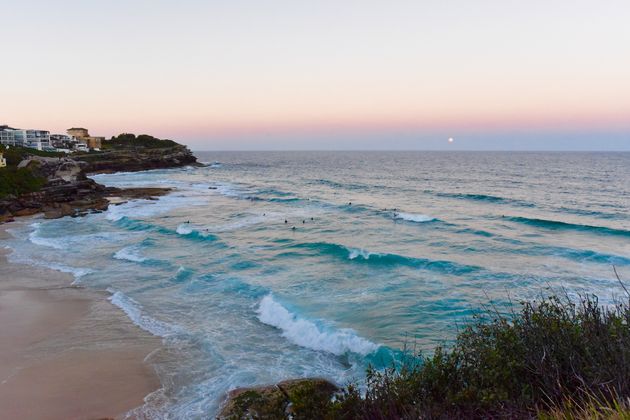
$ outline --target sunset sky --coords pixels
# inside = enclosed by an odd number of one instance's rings
[[[630,1],[535,1],[490,0],[432,1],[300,1],[204,1],[186,0],[64,1],[0,0],[1,19],[0,30],[0,124],[62,132],[71,126],[86,126],[93,135],[111,136],[120,132],[148,133],[181,141],[196,150],[233,149],[568,149],[630,150]]]

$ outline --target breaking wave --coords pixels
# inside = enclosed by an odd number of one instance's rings
[[[402,213],[395,213],[394,216],[395,219],[399,219],[412,222],[420,223],[433,221],[438,220],[433,217],[427,215],[419,214],[406,213],[400,212]]]
[[[140,255],[136,249],[132,247],[125,247],[116,252],[113,256],[115,259],[131,261],[132,262],[143,262],[147,260],[147,258]]]
[[[350,352],[365,356],[378,350],[380,346],[366,339],[359,336],[351,329],[335,329],[322,326],[315,322],[299,317],[274,300],[273,296],[269,294],[262,299],[257,310],[259,321],[282,330],[282,336],[291,342],[300,346],[318,351],[324,351],[339,356]]]

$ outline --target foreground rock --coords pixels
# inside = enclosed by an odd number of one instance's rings
[[[248,419],[269,418],[274,419],[293,418],[316,418],[317,413],[325,412],[324,407],[320,407],[331,399],[338,390],[336,386],[326,380],[317,378],[308,378],[284,381],[274,385],[245,388],[240,388],[232,391],[228,394],[227,401],[219,415],[219,419]]]

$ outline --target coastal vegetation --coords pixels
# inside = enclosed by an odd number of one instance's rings
[[[16,216],[22,216],[43,212],[45,217],[54,218],[70,215],[83,215],[90,211],[103,211],[109,206],[106,197],[114,195],[139,196],[152,196],[153,192],[125,191],[105,187],[88,178],[88,174],[105,172],[130,171],[180,167],[188,165],[198,165],[196,158],[187,147],[169,140],[162,140],[146,135],[123,134],[105,142],[107,150],[67,155],[63,153],[41,151],[32,148],[14,147],[0,149],[7,161],[7,167],[0,168],[0,223],[11,221]]]
[[[114,136],[109,140],[102,142],[102,146],[103,150],[125,148],[166,148],[173,147],[178,145],[175,141],[166,139],[161,139],[145,134],[136,135],[131,133],[124,133]]]
[[[491,307],[479,313],[458,334],[453,344],[447,347],[438,347],[430,356],[409,352],[397,365],[381,371],[368,368],[364,386],[349,384],[336,393],[304,393],[286,394],[283,405],[274,400],[274,406],[265,406],[263,411],[251,410],[240,401],[239,412],[224,412],[223,418],[249,417],[260,418],[326,418],[330,419],[451,418],[630,418],[630,293],[610,307],[601,305],[594,295],[581,296],[577,301],[566,296],[551,296],[518,304],[518,308],[506,314]],[[260,405],[261,398],[251,391],[243,397]]]
[[[8,147],[0,146],[0,153],[2,153],[7,161],[7,166],[17,166],[22,160],[26,159],[30,156],[51,157],[61,157],[65,156],[65,153],[57,152],[53,152],[24,147],[14,146]]]
[[[46,182],[46,178],[36,175],[29,167],[21,168],[17,168],[18,164],[31,153],[40,156],[52,157],[57,154],[52,154],[44,151],[32,150],[36,153],[32,153],[31,149],[20,147],[15,147],[7,148],[0,145],[0,150],[7,162],[7,166],[0,169],[0,199],[9,196],[18,196],[22,194],[39,191]]]
[[[46,179],[35,175],[29,168],[18,168],[13,165],[4,168],[0,168],[0,199],[9,196],[18,196],[22,194],[39,191],[46,184]]]

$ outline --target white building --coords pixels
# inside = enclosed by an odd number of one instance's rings
[[[0,129],[0,144],[7,145],[15,145],[15,141],[14,136],[13,129]]]
[[[0,144],[12,146],[30,147],[38,150],[49,149],[51,148],[50,138],[50,134],[48,131],[27,129],[2,129],[0,132]]]

